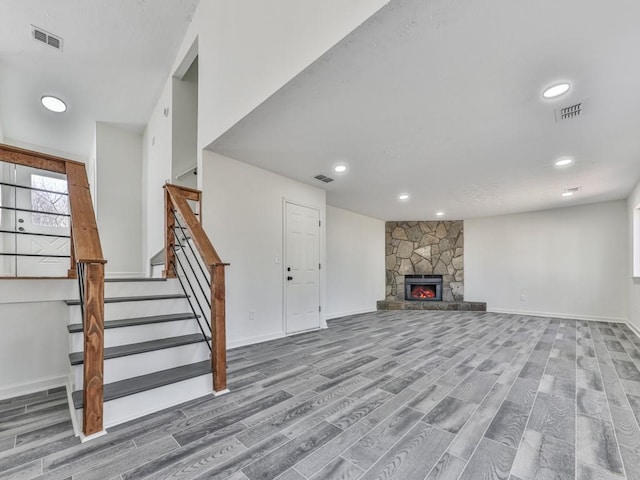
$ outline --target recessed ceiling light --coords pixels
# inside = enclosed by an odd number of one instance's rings
[[[439,217],[444,216],[445,213],[442,211],[438,211],[434,214]]]
[[[558,97],[568,92],[570,88],[570,83],[564,82],[552,86],[547,88],[543,92],[543,98],[550,99]]]
[[[564,167],[573,164],[573,159],[569,158],[564,158],[556,161],[555,164],[556,167]]]
[[[566,191],[561,194],[562,197],[570,197],[574,195],[574,192],[572,191]]]
[[[61,113],[67,110],[67,105],[60,99],[56,97],[52,96],[42,96],[41,101],[42,105],[49,110],[57,113]]]
[[[398,196],[398,199],[402,201],[405,201],[409,199],[409,194],[403,193]]]
[[[347,169],[348,168],[344,165],[338,165],[334,167],[334,171],[337,173],[342,173],[346,171]]]

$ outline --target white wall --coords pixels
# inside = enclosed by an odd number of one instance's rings
[[[334,318],[352,314],[375,311],[377,307],[376,302],[385,298],[385,225],[384,221],[354,213],[337,207],[327,206],[326,222],[327,248],[327,299],[326,318]]]
[[[65,384],[69,368],[68,357],[68,334],[66,328],[68,317],[68,308],[61,300],[78,297],[76,280],[14,280],[6,279],[1,282],[0,295],[0,328],[2,332],[0,336],[0,399],[28,393]]]
[[[222,260],[231,264],[226,270],[227,343],[231,347],[277,338],[284,335],[283,320],[283,199],[319,209],[322,223],[321,236],[321,263],[325,264],[326,239],[325,232],[325,191],[266,171],[205,150],[203,154],[203,226]],[[325,311],[325,295],[326,276],[323,269],[321,273],[321,305]],[[250,320],[249,310],[255,310],[255,320]]]
[[[633,241],[640,243],[640,238],[633,239],[634,224],[633,217],[635,208],[640,204],[640,182],[628,198],[627,203],[627,221],[629,234],[628,237],[628,246],[629,258],[627,276],[630,277],[627,282],[629,319],[630,323],[640,331],[640,277],[632,277],[632,265],[635,260],[633,256]]]
[[[97,197],[96,192],[97,184],[96,173],[97,167],[96,163],[97,157],[97,122],[96,127],[93,132],[93,136],[91,149],[87,160],[85,164],[87,176],[90,188],[93,205],[95,210],[97,209],[97,205],[96,201]]]
[[[486,301],[489,311],[525,313],[573,318],[621,321],[627,320],[627,291],[628,261],[626,204],[623,200],[583,206],[487,218],[465,220],[465,299],[471,301]]]
[[[142,137],[138,134],[123,130],[107,123],[98,122],[96,128],[96,213],[102,246],[104,255],[108,262],[105,271],[107,276],[116,277],[138,277],[142,275],[143,268],[142,255],[142,197],[141,193],[142,173]]]
[[[143,257],[146,261],[163,247],[162,186],[166,180],[171,178],[172,134],[172,95],[173,77],[183,66],[185,58],[193,58],[195,44],[198,52],[198,167],[201,171],[202,150],[234,124],[387,3],[390,0],[354,0],[347,2],[332,0],[321,2],[306,0],[274,0],[267,2],[256,0],[240,0],[232,2],[221,0],[209,0],[199,4],[171,69],[171,74],[149,120],[144,136],[143,155]],[[200,190],[204,184],[199,174],[197,181]],[[169,117],[163,117],[163,109],[168,107]]]
[[[171,114],[172,104],[172,79],[170,78],[163,91],[157,104],[153,111],[143,136],[143,163],[142,182],[143,242],[142,255],[145,271],[149,272],[149,259],[164,247],[164,196],[163,185],[171,178],[172,158],[172,118]],[[165,117],[165,108],[167,113]]]
[[[38,144],[25,142],[9,138],[5,136],[3,140],[5,144],[9,145],[55,156],[84,163],[86,162],[87,158],[82,156],[59,150],[43,146]]]
[[[200,3],[177,58],[179,63],[197,36],[199,45],[200,90],[199,115],[199,148],[204,148],[363,22],[389,1],[387,0],[326,0],[321,2],[309,0],[272,0],[268,2],[257,0],[208,0]]]
[[[196,188],[196,177],[191,170],[185,174],[186,171],[197,166],[197,142],[198,92],[198,65],[197,58],[182,79],[173,78],[172,93],[172,173],[171,182],[179,185]]]

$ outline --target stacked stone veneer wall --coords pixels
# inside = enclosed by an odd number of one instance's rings
[[[450,302],[454,301],[459,302],[463,301],[464,289],[464,274],[463,263],[464,244],[463,221],[395,221],[386,223],[386,301],[404,301],[404,275],[415,274],[431,274],[443,276],[443,301]]]

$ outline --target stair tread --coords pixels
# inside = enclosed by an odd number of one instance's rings
[[[155,282],[165,282],[168,280],[163,277],[149,277],[123,278],[117,277],[115,278],[105,278],[105,282],[148,282],[146,281]]]
[[[183,294],[167,294],[163,295],[145,295],[129,297],[112,297],[104,299],[104,303],[116,303],[127,302],[142,301],[159,300],[176,299],[187,298],[187,295]],[[70,299],[64,301],[68,306],[80,305],[80,299]]]
[[[175,321],[193,319],[201,317],[193,314],[185,312],[186,313],[181,313],[141,317],[104,321],[104,328],[106,329],[145,325]],[[83,327],[81,323],[67,325],[68,333],[78,333],[83,331]]]
[[[131,355],[180,346],[202,342],[204,342],[203,335],[198,333],[155,340],[137,343],[116,346],[104,349],[104,359],[116,358]],[[69,355],[71,365],[79,365],[83,363],[84,352],[74,352]]]
[[[104,402],[149,390],[192,378],[206,374],[211,373],[211,360],[207,360],[199,362],[156,372],[119,381],[104,385]],[[73,391],[72,396],[75,408],[78,409],[83,407],[83,390]]]

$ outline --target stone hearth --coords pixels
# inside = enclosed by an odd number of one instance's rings
[[[486,311],[486,303],[482,302],[468,302],[464,301],[460,302],[448,302],[432,301],[426,302],[404,301],[377,301],[377,310],[433,310],[462,311]]]

